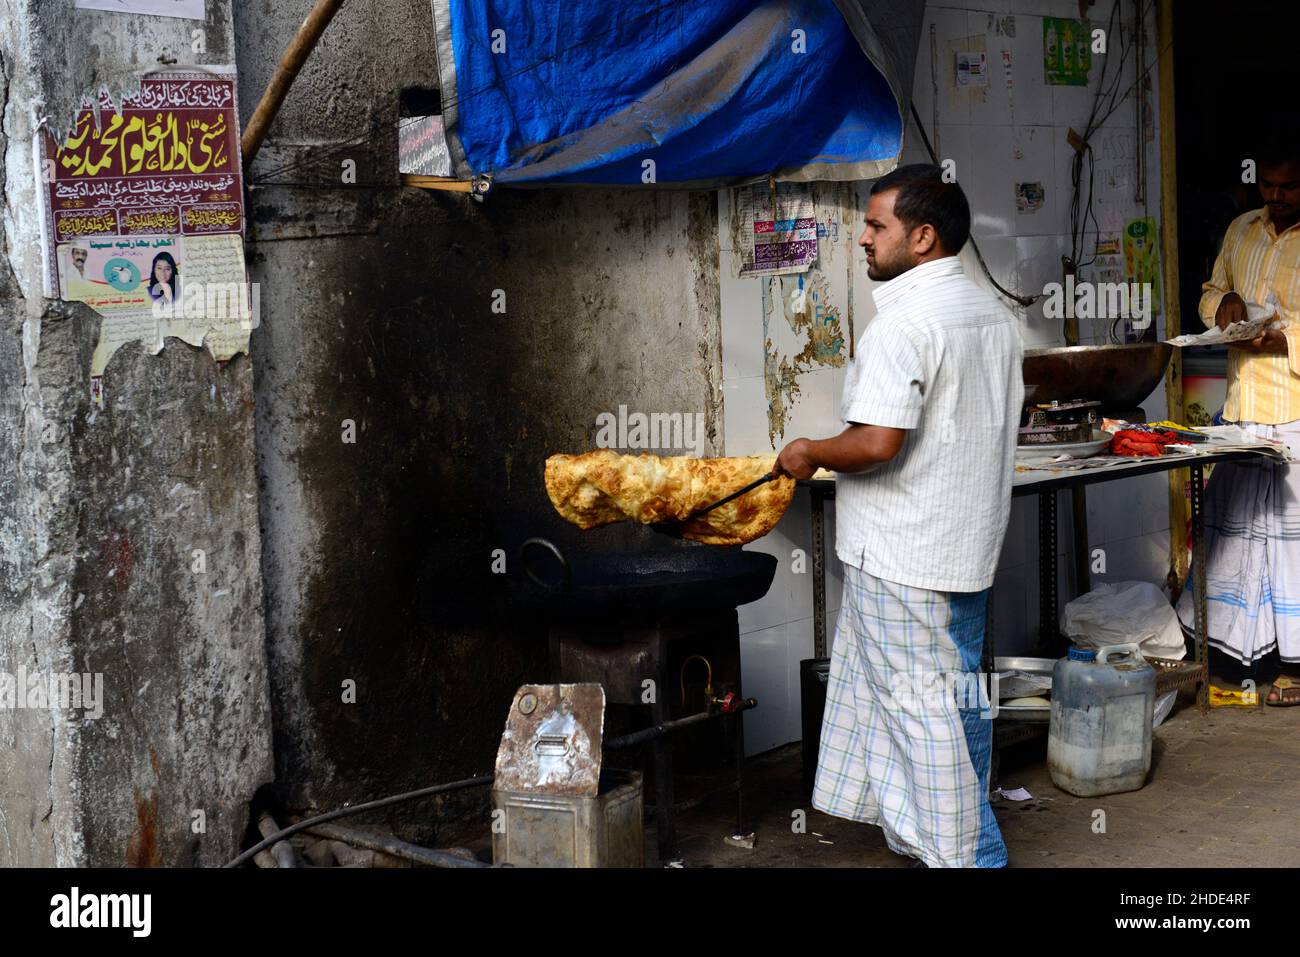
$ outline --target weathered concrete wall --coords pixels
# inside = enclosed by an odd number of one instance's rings
[[[492,549],[506,549],[510,564],[522,539],[544,533],[565,547],[617,547],[654,538],[653,533],[614,528],[584,535],[564,524],[549,505],[540,477],[547,454],[593,448],[597,413],[618,410],[704,412],[709,432],[705,453],[720,447],[716,209],[713,195],[658,191],[496,191],[482,205],[465,197],[396,187],[394,127],[402,88],[436,85],[431,22],[427,0],[346,4],[296,84],[252,173],[255,182],[294,156],[319,161],[270,178],[316,186],[257,186],[253,268],[262,285],[262,323],[253,336],[268,638],[272,664],[278,787],[290,805],[327,807],[490,770],[510,697],[521,681],[544,677],[545,643],[538,621],[515,615],[503,577],[491,574]],[[303,11],[298,4],[249,3],[236,11],[242,105],[246,116]],[[399,809],[391,820],[422,840],[449,837],[457,825],[485,827],[478,794],[459,803]],[[341,162],[356,160],[358,186],[340,184]],[[356,703],[343,703],[343,681],[357,682]],[[494,290],[505,291],[506,314],[492,312]],[[342,441],[347,419],[356,422],[356,444]]]
[[[72,4],[19,1],[0,9],[0,54],[4,76],[3,123],[5,256],[0,263],[0,407],[4,423],[0,454],[0,671],[103,673],[103,715],[96,720],[76,710],[0,710],[0,865],[214,865],[234,855],[246,825],[248,801],[272,773],[253,441],[252,366],[244,356],[219,369],[207,353],[172,340],[157,358],[132,345],[116,353],[104,374],[108,408],[96,412],[89,400],[89,362],[98,334],[98,317],[84,306],[52,303],[41,298],[39,240],[31,138],[38,109],[65,125],[82,94],[170,55],[183,62],[222,63],[233,59],[230,0],[208,0],[208,23],[72,10]],[[193,28],[204,29],[207,55],[189,56]],[[195,549],[205,551],[206,572],[194,572]],[[193,831],[194,811],[203,811],[205,832]]]
[[[157,358],[131,345],[112,358],[105,379],[109,407],[97,413],[88,400],[88,368],[99,322],[88,308],[42,300],[31,137],[36,103],[61,126],[82,94],[102,81],[113,85],[162,56],[239,66],[245,120],[306,4],[243,3],[232,14],[228,0],[209,0],[205,56],[190,57],[191,22],[71,10],[71,3],[10,3],[0,14],[5,250],[0,269],[0,670],[103,672],[106,713],[97,721],[55,710],[0,710],[0,864],[216,864],[235,850],[253,790],[271,778],[272,706],[280,793],[293,806],[330,806],[489,768],[508,699],[519,682],[540,676],[546,652],[538,621],[517,614],[504,577],[490,573],[494,548],[513,553],[524,537],[546,533],[568,548],[621,547],[650,535],[622,528],[582,537],[553,515],[540,482],[546,454],[592,447],[597,413],[629,409],[706,414],[709,452],[720,447],[716,212],[712,195],[632,191],[498,192],[485,203],[396,187],[393,128],[401,88],[434,85],[431,23],[424,0],[348,4],[298,82],[259,165],[261,171],[350,142],[349,149],[287,177],[315,187],[255,186],[251,264],[262,289],[262,324],[253,335],[253,354],[218,369],[206,353],[172,341]],[[481,824],[477,795],[439,809],[409,808],[395,817],[417,835]],[[339,156],[358,161],[357,186],[339,183]],[[190,832],[193,810],[206,813],[207,834]],[[340,700],[344,680],[357,682],[356,704]],[[193,550],[206,552],[206,573],[192,572]],[[342,442],[345,418],[356,422],[356,443]],[[490,309],[496,289],[507,296],[504,316]]]

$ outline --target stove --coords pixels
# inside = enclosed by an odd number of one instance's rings
[[[1034,446],[1086,442],[1092,439],[1094,430],[1099,427],[1101,402],[1092,400],[1064,400],[1027,406],[1023,412],[1017,442],[1021,446]]]
[[[564,555],[546,539],[530,539],[522,548],[523,569],[545,595],[551,683],[599,683],[610,706],[649,707],[651,724],[656,725],[722,705],[722,698],[742,696],[737,606],[762,598],[772,583],[777,560],[763,553],[696,545],[637,553]],[[667,735],[653,740],[651,765],[661,862],[674,857],[674,744]],[[702,728],[699,735],[688,736],[677,745],[683,758],[706,757],[701,752],[717,748]],[[743,747],[743,719],[736,713],[729,743],[738,774],[733,787],[739,795]],[[550,551],[550,571],[538,563]],[[694,737],[701,754],[689,752]]]

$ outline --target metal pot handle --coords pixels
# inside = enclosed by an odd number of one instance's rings
[[[535,537],[527,540],[522,543],[519,550],[520,559],[525,573],[535,584],[547,591],[556,591],[555,587],[547,582],[538,575],[530,565],[527,558],[529,546],[540,546],[550,551],[559,562],[563,571],[563,592],[571,592],[572,574],[569,564],[556,545],[544,538]]]

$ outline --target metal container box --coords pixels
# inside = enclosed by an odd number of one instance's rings
[[[640,867],[644,865],[642,778],[639,773],[602,768],[602,747],[606,693],[599,683],[524,685],[516,693],[497,754],[492,821],[494,863],[523,867]]]
[[[492,795],[493,817],[493,862],[521,867],[644,867],[644,857],[642,776],[637,772],[601,769],[598,793],[593,796],[493,789]]]

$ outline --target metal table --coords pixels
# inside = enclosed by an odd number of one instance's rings
[[[1075,586],[1079,595],[1090,590],[1089,561],[1086,521],[1086,486],[1152,473],[1187,468],[1191,474],[1190,492],[1194,614],[1195,620],[1195,653],[1192,661],[1153,661],[1157,671],[1159,692],[1195,685],[1198,707],[1204,714],[1208,709],[1208,657],[1202,505],[1205,466],[1220,462],[1269,457],[1264,452],[1237,451],[1134,459],[1119,466],[1062,473],[1038,471],[1018,472],[1013,481],[1012,497],[1039,496],[1039,522],[1040,644],[1063,655],[1063,642],[1058,628],[1057,547],[1057,490],[1070,489],[1073,501]],[[819,478],[798,482],[808,488],[811,496],[814,614],[814,656],[827,658],[824,504],[835,497],[835,479]],[[1022,725],[998,736],[1000,746],[1040,733],[1045,725]],[[987,671],[992,669],[994,637],[991,619],[993,602],[989,601],[990,626],[986,628],[984,654]]]

